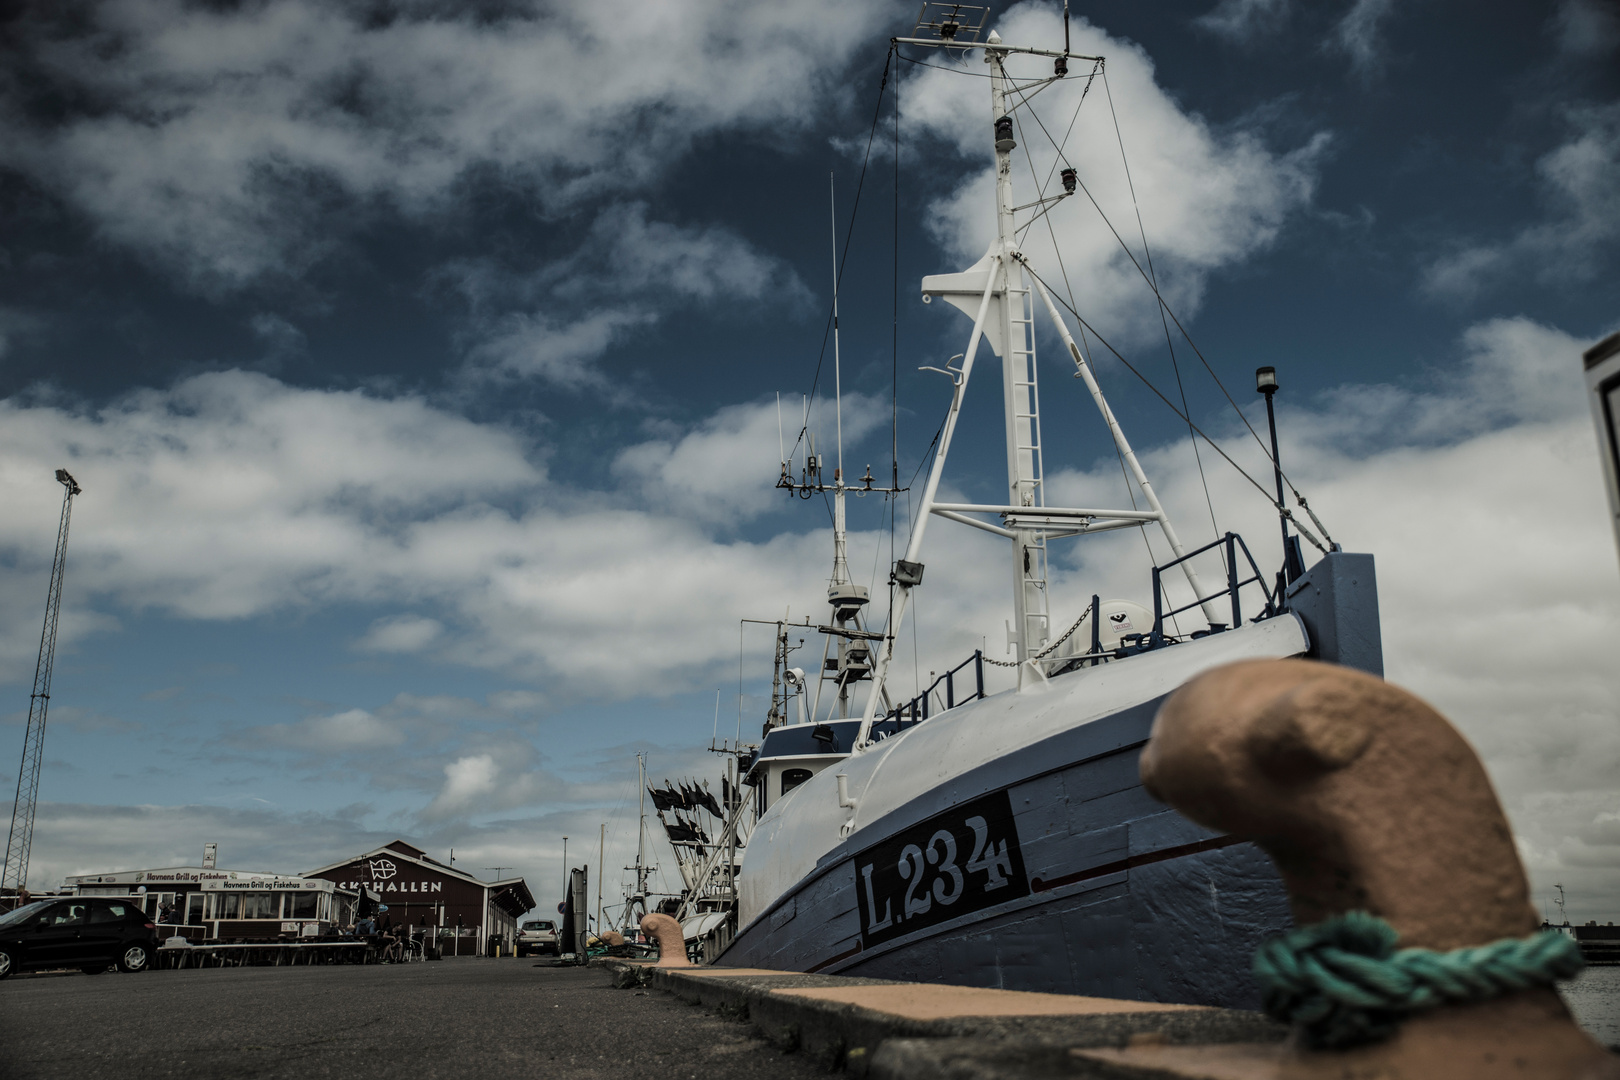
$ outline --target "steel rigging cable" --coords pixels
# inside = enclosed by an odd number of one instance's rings
[[[1078,171],[1076,170],[1078,187],[1085,193],[1100,217],[1113,235],[1134,266],[1153,292],[1164,316],[1168,316],[1169,320],[1175,324],[1178,331],[1197,356],[1229,404],[1245,426],[1268,461],[1272,461],[1270,450],[1266,442],[1260,436],[1241,408],[1237,404],[1210,363],[1174,312],[1173,308],[1169,305],[1158,289],[1154,276],[1142,267],[1141,263],[1119,233],[1083,181],[1078,179]],[[1283,478],[1293,496],[1315,525],[1321,530],[1329,545],[1334,545],[1331,536],[1319,519],[1310,508],[1307,500],[1284,471]],[[1072,164],[1067,158],[1063,148],[1045,127],[1032,106],[1029,110],[1031,117],[1041,129],[1042,133],[1054,147],[1059,157],[1065,165],[1072,168]],[[1020,96],[1027,105],[1028,98],[1021,93],[1022,87],[1015,85],[1011,89]],[[1102,70],[1106,92],[1108,87],[1105,64]],[[1071,120],[1070,128],[1065,137],[1065,144],[1073,128],[1073,120]],[[1071,312],[1075,312],[1075,305],[1071,302],[1068,306]],[[1062,268],[1061,253],[1058,260]],[[1110,108],[1113,113],[1110,91]],[[978,74],[971,72],[960,72],[964,74]],[[1268,501],[1275,502],[1268,494]],[[1073,301],[1072,288],[1069,295]],[[1122,158],[1124,152],[1121,139]],[[1065,281],[1067,285],[1066,267],[1065,269]],[[1115,116],[1115,122],[1117,130],[1117,116]],[[1076,319],[1080,318],[1076,311]],[[1134,203],[1134,188],[1133,190],[1133,205]],[[1290,513],[1289,518],[1293,520]],[[1077,106],[1076,117],[1078,113]]]
[[[1329,550],[1309,530],[1302,526],[1287,508],[1279,505],[1273,496],[1257,481],[1239,465],[1211,438],[1193,423],[1189,417],[1177,410],[1174,404],[1096,330],[1060,294],[1057,301],[1063,304],[1082,326],[1086,327],[1110,353],[1157,396],[1176,416],[1188,424],[1195,434],[1207,443],[1258,491],[1273,506],[1295,526],[1317,549],[1325,554]],[[1050,286],[1025,262],[1025,269],[1052,293]]]

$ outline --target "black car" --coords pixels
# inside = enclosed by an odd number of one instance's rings
[[[138,972],[147,969],[156,951],[155,926],[139,908],[125,900],[86,897],[34,901],[0,916],[0,980],[17,971],[77,967],[89,974],[102,973],[115,963],[122,972]]]

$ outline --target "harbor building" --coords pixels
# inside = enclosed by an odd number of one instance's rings
[[[310,871],[306,877],[329,879],[341,890],[366,890],[379,896],[395,926],[442,926],[441,946],[446,953],[484,954],[493,936],[508,946],[515,938],[519,918],[537,905],[523,877],[486,881],[434,859],[422,849],[399,839],[364,854]]]
[[[219,882],[250,875],[244,872],[205,866],[182,866],[66,876],[63,883],[63,892],[83,896],[118,896],[139,895],[149,898],[150,909],[146,913],[155,916],[165,909],[172,909],[175,922],[199,926],[204,921],[208,897],[203,887],[204,882]]]
[[[442,949],[450,955],[484,955],[493,936],[509,947],[515,939],[518,919],[536,905],[522,876],[490,882],[431,858],[420,848],[398,839],[386,845],[299,876],[243,871],[204,866],[183,866],[75,875],[65,878],[63,891],[72,895],[130,897],[154,919],[168,911],[164,925],[184,927],[187,934],[209,938],[252,939],[310,935],[355,923],[361,898],[368,895],[389,908],[385,917],[395,926],[437,930]]]
[[[207,867],[175,867],[68,876],[63,891],[71,895],[125,898],[140,909],[164,931],[203,939],[259,941],[290,937],[315,937],[354,923],[360,896],[357,891],[340,889],[329,879],[230,870]]]

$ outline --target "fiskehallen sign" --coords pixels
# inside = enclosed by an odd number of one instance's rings
[[[409,880],[400,878],[400,863],[394,859],[381,857],[360,860],[348,868],[356,876],[356,880],[338,882],[338,887],[353,890],[365,888],[377,893],[407,893],[420,894],[441,893],[443,889],[443,880]]]

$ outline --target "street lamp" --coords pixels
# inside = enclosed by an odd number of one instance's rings
[[[566,851],[568,838],[565,834],[562,838],[563,842],[564,882],[565,901],[566,901],[569,889],[569,874]]]
[[[1281,529],[1284,560],[1283,576],[1285,584],[1291,583],[1303,573],[1302,561],[1289,534],[1284,498],[1284,486],[1278,447],[1273,398],[1279,387],[1275,367],[1263,366],[1256,369],[1256,391],[1263,394],[1266,401],[1276,488],[1276,499]]]

